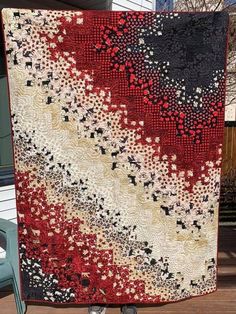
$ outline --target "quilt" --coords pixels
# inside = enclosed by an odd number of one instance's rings
[[[30,301],[79,304],[92,303],[159,303],[172,302],[213,292],[217,289],[218,214],[224,117],[228,15],[224,12],[184,13],[164,12],[60,11],[53,10],[3,9],[2,14],[7,60],[14,156],[21,286],[22,299]]]

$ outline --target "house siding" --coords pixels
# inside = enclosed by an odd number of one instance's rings
[[[11,186],[0,187],[0,218],[2,218],[10,220],[14,222],[16,222],[16,209],[15,190],[15,186],[13,185],[9,185]]]
[[[6,219],[11,221],[15,223],[17,223],[16,213],[16,209],[15,190],[15,186],[13,185],[8,186],[0,187],[0,218]],[[0,246],[0,258],[2,258],[5,256],[5,252]]]
[[[144,11],[153,10],[153,5],[154,1],[150,0],[114,0],[112,4],[112,10],[117,11],[124,11],[129,10],[140,11]]]

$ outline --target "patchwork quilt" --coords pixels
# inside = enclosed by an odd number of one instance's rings
[[[223,12],[187,13],[165,12],[63,11],[16,9],[4,9],[2,13],[7,61],[14,155],[21,285],[22,299],[42,302],[84,304],[89,303],[153,303],[172,302],[216,291],[217,269],[218,213],[224,116],[228,15]]]

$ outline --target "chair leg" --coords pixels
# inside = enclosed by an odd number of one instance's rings
[[[26,306],[25,302],[21,300],[20,295],[19,289],[16,281],[13,278],[12,283],[14,293],[15,301],[17,310],[17,314],[25,314],[26,312]]]

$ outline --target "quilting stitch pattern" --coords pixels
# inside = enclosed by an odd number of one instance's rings
[[[218,212],[221,153],[224,119],[225,59],[227,22],[228,18],[226,13],[191,13],[60,11],[3,9],[3,16],[9,79],[15,160],[20,263],[23,299],[65,303],[154,303],[175,301],[212,292],[216,289]]]

